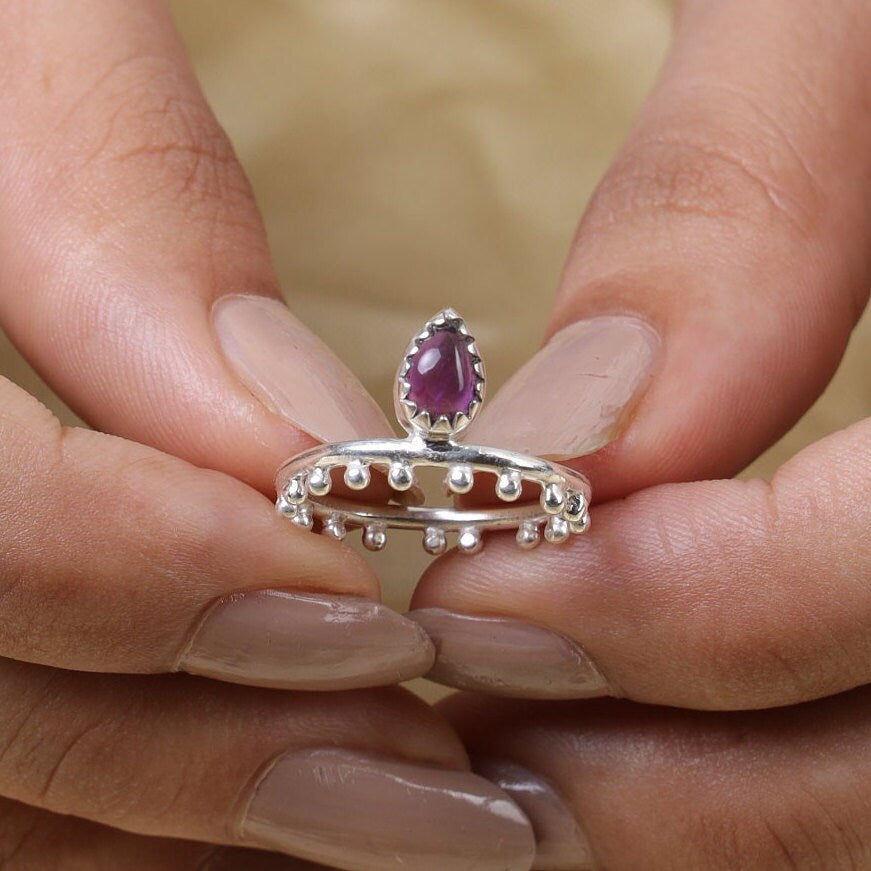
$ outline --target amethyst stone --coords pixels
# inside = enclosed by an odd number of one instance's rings
[[[419,411],[427,411],[433,420],[441,414],[451,415],[460,412],[467,414],[475,395],[476,375],[473,366],[473,359],[463,336],[450,329],[439,329],[422,342],[417,353],[412,359],[411,366],[406,376],[410,386],[408,397],[417,407]]]

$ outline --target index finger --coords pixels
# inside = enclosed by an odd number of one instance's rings
[[[282,305],[264,230],[249,184],[227,138],[204,100],[165,5],[157,0],[100,0],[62,14],[51,0],[12,0],[3,11],[17,25],[0,30],[0,109],[5,120],[0,135],[0,321],[20,350],[75,411],[97,428],[143,442],[200,465],[224,471],[268,492],[279,462],[316,442],[391,434],[384,415],[344,363]]]

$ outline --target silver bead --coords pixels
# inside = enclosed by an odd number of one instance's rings
[[[278,513],[288,518],[292,518],[297,512],[297,506],[289,501],[283,493],[278,495],[276,502],[276,509]]]
[[[586,501],[582,493],[573,490],[569,490],[566,495],[565,507],[563,512],[565,519],[571,523],[580,521],[587,510],[587,506]]]
[[[565,497],[562,486],[558,483],[550,483],[545,487],[541,497],[541,504],[543,509],[550,514],[557,514],[562,511],[565,504]]]
[[[305,475],[301,473],[294,476],[285,487],[284,494],[287,500],[292,503],[298,504],[306,500],[307,495]]]
[[[519,471],[515,470],[507,470],[502,472],[499,476],[496,487],[496,493],[502,499],[508,501],[514,501],[520,496],[522,488],[522,479]]]
[[[322,530],[324,534],[340,541],[345,538],[346,532],[345,522],[342,516],[338,514],[332,514],[325,522]]]
[[[361,490],[366,488],[370,482],[370,472],[368,466],[358,459],[353,459],[347,465],[344,475],[344,481],[349,488],[356,490]]]
[[[569,524],[564,518],[557,516],[550,517],[545,525],[544,535],[546,540],[551,543],[559,543],[565,541],[569,535]]]
[[[474,481],[474,474],[472,466],[467,464],[458,464],[451,467],[446,478],[446,483],[448,490],[455,493],[462,494],[469,492],[472,488]]]
[[[460,551],[467,554],[474,554],[481,550],[483,543],[480,528],[473,526],[467,526],[460,530],[457,546]]]
[[[576,534],[583,534],[589,529],[590,523],[590,516],[587,511],[579,521],[569,521],[569,528],[571,533]]]
[[[516,541],[519,546],[524,549],[531,549],[537,546],[540,541],[540,531],[538,523],[533,521],[525,521],[518,527],[516,535]]]
[[[386,529],[384,525],[374,523],[368,525],[365,530],[363,537],[363,543],[366,548],[371,551],[379,551],[383,549],[386,543]]]
[[[390,464],[388,475],[388,480],[391,487],[396,490],[403,491],[409,489],[412,485],[414,480],[412,470],[408,463],[401,461],[395,461]]]
[[[331,478],[329,470],[323,467],[316,466],[311,472],[308,481],[308,487],[311,493],[318,496],[323,496],[328,494],[331,488]]]
[[[291,522],[303,528],[310,530],[313,525],[313,518],[310,506],[306,504],[299,505],[295,515],[291,518]]]
[[[434,527],[430,527],[425,530],[423,540],[423,547],[426,552],[433,555],[437,555],[443,553],[446,548],[446,536],[442,529]]]

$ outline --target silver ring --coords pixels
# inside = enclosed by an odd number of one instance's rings
[[[515,529],[518,546],[529,549],[544,539],[557,544],[589,529],[590,482],[583,475],[557,463],[503,449],[461,443],[458,438],[479,411],[485,394],[485,369],[475,341],[457,311],[448,308],[438,312],[408,344],[394,383],[394,404],[398,420],[408,437],[348,441],[321,445],[285,461],[276,475],[276,509],[298,526],[342,539],[350,528],[363,528],[363,544],[372,551],[384,548],[387,528],[416,529],[423,533],[423,548],[432,555],[446,551],[448,533],[457,533],[457,550],[473,554],[481,549],[484,530]],[[469,493],[478,472],[493,477],[500,505],[475,507],[429,505],[416,477],[425,467],[442,471],[445,495]],[[392,496],[383,504],[369,504],[331,492],[339,477],[350,491],[362,491],[371,484],[371,470],[385,474]],[[535,494],[538,499],[524,499],[523,484]]]

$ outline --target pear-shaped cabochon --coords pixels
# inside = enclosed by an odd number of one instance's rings
[[[484,384],[483,365],[477,351],[473,337],[469,334],[461,317],[452,309],[445,309],[429,320],[422,331],[416,336],[409,347],[398,375],[399,395],[404,411],[415,428],[445,434],[457,432],[468,424],[481,402]]]
[[[410,386],[408,397],[418,409],[428,412],[433,419],[443,414],[467,413],[475,395],[476,377],[471,356],[465,338],[448,326],[434,330],[432,335],[421,343],[406,376]]]

